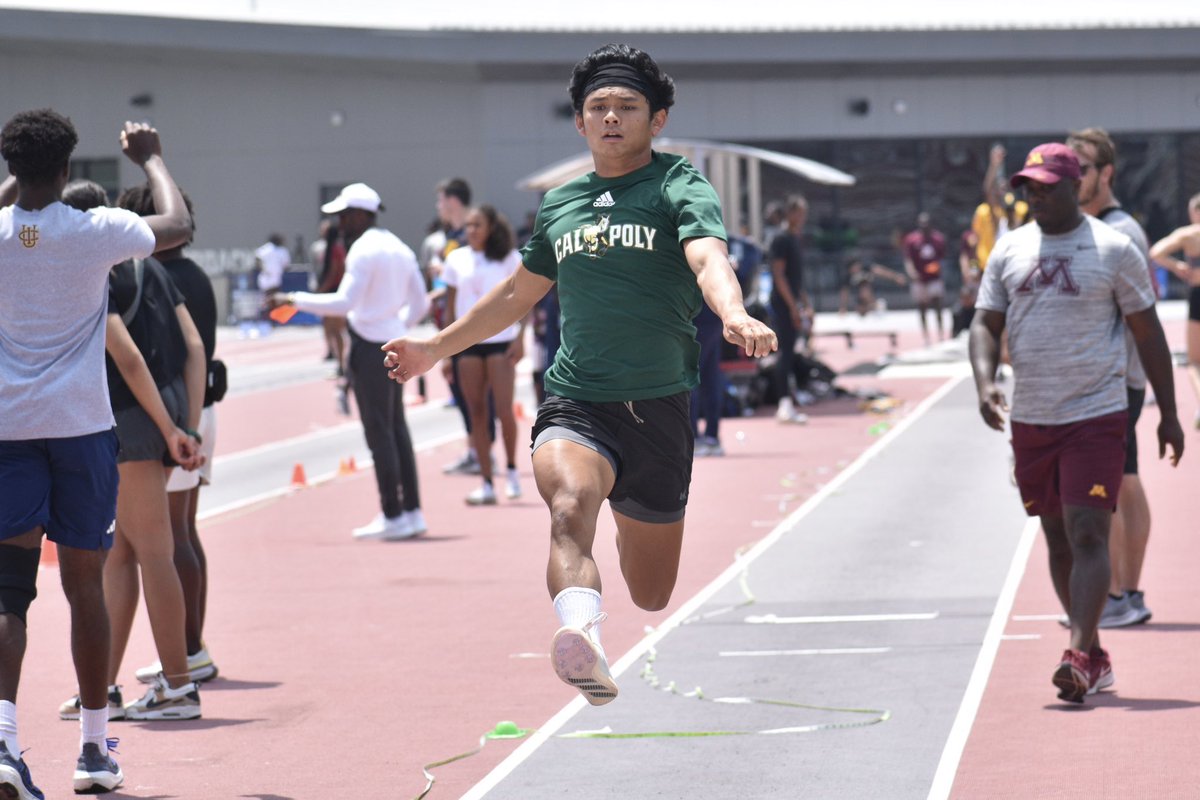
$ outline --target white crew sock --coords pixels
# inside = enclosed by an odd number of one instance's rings
[[[80,717],[81,735],[80,747],[89,742],[96,744],[100,749],[102,754],[108,751],[106,740],[108,716],[109,711],[107,701],[105,706],[99,709],[90,709],[81,707]]]
[[[19,742],[17,732],[16,707],[14,703],[5,700],[0,702],[0,737],[4,742],[10,755],[17,760],[21,759]]]
[[[562,625],[581,629],[601,611],[601,594],[593,589],[582,587],[567,587],[554,598],[553,605]],[[591,627],[589,633],[595,644],[600,645],[600,624]]]

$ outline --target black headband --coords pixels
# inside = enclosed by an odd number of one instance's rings
[[[657,93],[645,77],[642,72],[629,65],[621,63],[609,63],[599,67],[590,74],[585,84],[581,97],[581,104],[593,92],[601,88],[612,86],[619,86],[632,89],[640,93],[647,99],[652,111],[661,107]]]

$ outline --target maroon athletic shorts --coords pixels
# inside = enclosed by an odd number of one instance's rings
[[[1027,514],[1033,516],[1062,514],[1062,505],[1115,509],[1125,461],[1127,411],[1123,411],[1062,425],[1038,425],[1012,421],[1012,444],[1015,456],[1015,477]]]

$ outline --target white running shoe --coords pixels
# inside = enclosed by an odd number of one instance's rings
[[[404,513],[408,520],[412,531],[411,536],[418,536],[427,532],[427,525],[421,509],[418,508]]]
[[[469,493],[465,499],[466,503],[471,506],[492,505],[496,504],[497,500],[493,486],[488,483],[483,483],[480,487]]]
[[[553,667],[561,680],[579,690],[591,705],[604,705],[615,699],[618,693],[618,688],[611,675],[603,649],[591,638],[590,630],[605,619],[607,615],[601,612],[581,628],[566,625],[557,631],[552,642],[551,655]]]
[[[360,540],[407,538],[404,534],[410,530],[406,517],[402,514],[396,517],[390,518],[380,513],[370,522],[363,526],[353,529],[352,534],[353,538]]]
[[[195,719],[201,716],[200,701],[197,684],[190,682],[178,688],[170,688],[165,678],[160,674],[143,697],[125,706],[125,717],[129,720],[182,720]]]
[[[187,657],[188,674],[189,680],[198,683],[207,682],[218,676],[218,670],[206,648],[202,646],[200,650]],[[149,684],[153,683],[157,675],[162,672],[161,662],[157,661],[152,664],[137,670],[135,676],[140,683]],[[111,714],[111,698],[110,701],[110,719],[115,719]]]
[[[123,699],[120,686],[113,685],[108,687],[107,699],[108,709],[108,717],[110,721],[124,719],[124,710]],[[79,695],[75,695],[60,705],[59,714],[61,720],[79,720],[81,715],[81,701]]]
[[[505,494],[507,499],[512,500],[518,499],[522,496],[522,492],[518,473],[516,469],[509,469],[507,473]]]

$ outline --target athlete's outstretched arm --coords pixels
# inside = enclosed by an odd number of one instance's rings
[[[716,237],[697,237],[685,241],[683,245],[685,257],[694,273],[705,301],[722,321],[725,339],[743,349],[748,356],[760,357],[776,350],[778,345],[775,333],[766,325],[750,316],[745,310],[742,292],[729,258],[726,242]]]
[[[386,354],[384,362],[392,378],[401,383],[424,373],[440,360],[460,352],[470,346],[496,334],[525,317],[536,303],[550,290],[554,281],[529,271],[521,264],[515,272],[486,295],[465,314],[429,339],[404,337],[387,342],[382,347]]]
[[[1003,312],[986,309],[978,309],[971,323],[969,335],[969,345],[970,359],[979,398],[980,412],[987,426],[1003,432],[1005,424],[1003,413],[1009,409],[1003,391],[995,384],[995,377],[999,362],[1001,338],[1007,318]]]

